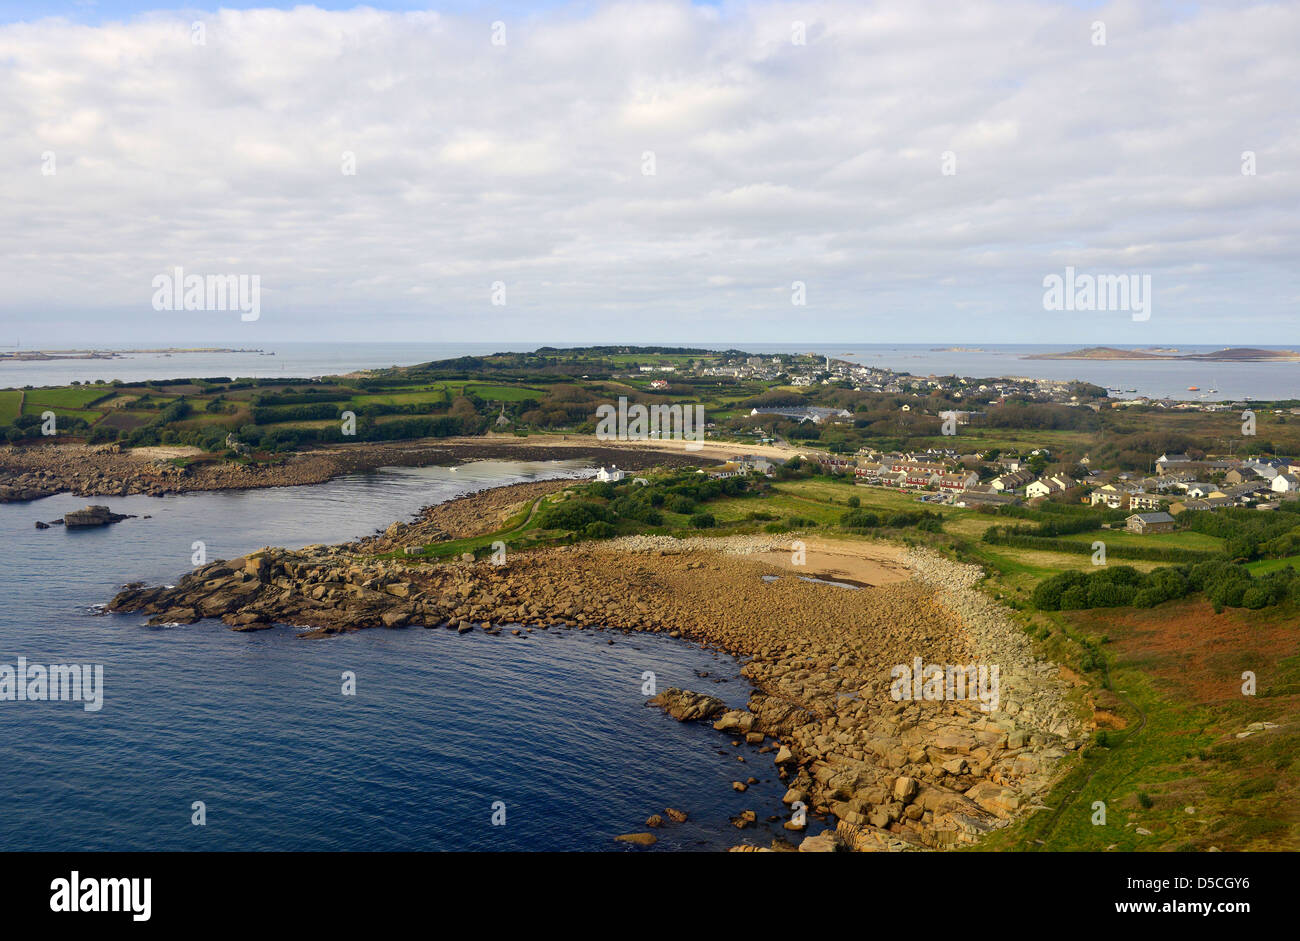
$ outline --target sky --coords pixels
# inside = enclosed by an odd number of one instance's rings
[[[266,5],[168,8],[137,1],[0,3],[0,349],[219,342],[246,347],[295,340],[643,342],[649,344],[839,342],[1300,345],[1300,172],[1300,4],[899,0],[895,2],[634,2]],[[1146,315],[1123,309],[1045,310],[1045,278],[1077,275],[1150,278]],[[257,278],[257,319],[231,309],[164,309],[156,280],[180,267],[188,275]]]

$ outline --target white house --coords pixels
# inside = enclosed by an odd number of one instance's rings
[[[1054,492],[1062,492],[1077,484],[1073,479],[1063,475],[1055,475],[1051,477],[1044,477],[1029,484],[1026,488],[1026,495],[1031,498],[1047,496]]]
[[[618,482],[624,479],[626,473],[614,466],[607,470],[603,465],[598,470],[596,476],[597,481],[604,482]]]
[[[1300,477],[1289,473],[1287,474],[1279,474],[1272,479],[1271,484],[1271,490],[1274,492],[1283,493],[1294,492],[1300,488]]]
[[[1134,493],[1129,495],[1129,508],[1135,511],[1141,510],[1156,511],[1160,510],[1164,504],[1162,498],[1154,494],[1140,493]]]
[[[1100,503],[1105,503],[1108,508],[1115,509],[1123,508],[1135,495],[1143,492],[1138,488],[1126,483],[1118,482],[1116,483],[1106,483],[1094,490],[1090,496],[1090,504],[1095,506]]]
[[[1046,496],[1053,492],[1053,488],[1046,479],[1040,479],[1034,481],[1027,485],[1025,492],[1027,497],[1033,498]]]

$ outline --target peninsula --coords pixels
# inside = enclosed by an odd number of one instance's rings
[[[1067,352],[1025,355],[1022,359],[1039,360],[1169,360],[1215,362],[1300,362],[1300,353],[1290,350],[1281,350],[1254,348],[1225,348],[1219,351],[1173,355],[1142,349],[1123,349],[1111,347],[1090,347]]]

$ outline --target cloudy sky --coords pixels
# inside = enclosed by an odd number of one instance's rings
[[[212,341],[243,345],[292,340],[480,340],[667,343],[836,341],[1300,344],[1300,173],[1300,3],[1057,3],[1004,0],[691,4],[687,2],[455,3],[425,12],[412,3],[158,10],[138,1],[0,3],[0,347]],[[251,324],[229,311],[155,311],[153,278],[179,264],[187,273],[259,275],[262,317]],[[1043,279],[1072,266],[1082,273],[1150,275],[1154,293],[1149,321],[1122,311],[1045,312]],[[805,285],[806,305],[792,304],[794,282]]]

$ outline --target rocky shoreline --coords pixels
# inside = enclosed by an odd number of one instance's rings
[[[806,581],[755,556],[788,546],[787,538],[738,536],[723,539],[639,537],[511,553],[504,564],[458,560],[439,563],[375,558],[377,543],[262,550],[239,559],[210,563],[184,576],[173,588],[128,585],[110,604],[110,610],[146,614],[153,624],[182,624],[219,616],[235,630],[259,630],[281,623],[307,628],[301,636],[311,638],[373,627],[421,627],[484,632],[510,642],[528,642],[534,632],[552,630],[645,631],[688,639],[745,659],[741,673],[756,687],[745,710],[728,711],[691,690],[665,691],[654,701],[679,717],[713,720],[717,731],[762,744],[788,788],[785,803],[835,821],[834,827],[802,841],[800,850],[865,850],[941,849],[970,844],[1035,807],[1083,738],[1058,667],[1035,658],[1028,638],[974,586],[980,571],[921,549],[907,553],[912,579],[875,588],[849,589]],[[896,701],[891,695],[891,669],[920,657],[927,664],[994,664],[1000,667],[1000,699],[990,712],[973,699]],[[492,499],[518,506],[522,495],[507,486]]]
[[[183,467],[168,459],[148,456],[158,449],[142,449],[140,453],[115,445],[81,445],[73,444],[0,447],[0,502],[29,501],[64,492],[85,496],[163,495],[184,492],[304,485],[324,482],[340,475],[372,470],[386,466],[452,466],[476,460],[514,460],[521,461],[588,460],[632,470],[658,465],[716,464],[716,460],[686,453],[678,455],[652,450],[520,443],[526,439],[484,438],[480,440],[438,443],[435,439],[397,444],[367,443],[295,453],[279,464],[261,465],[232,462],[205,462]]]

